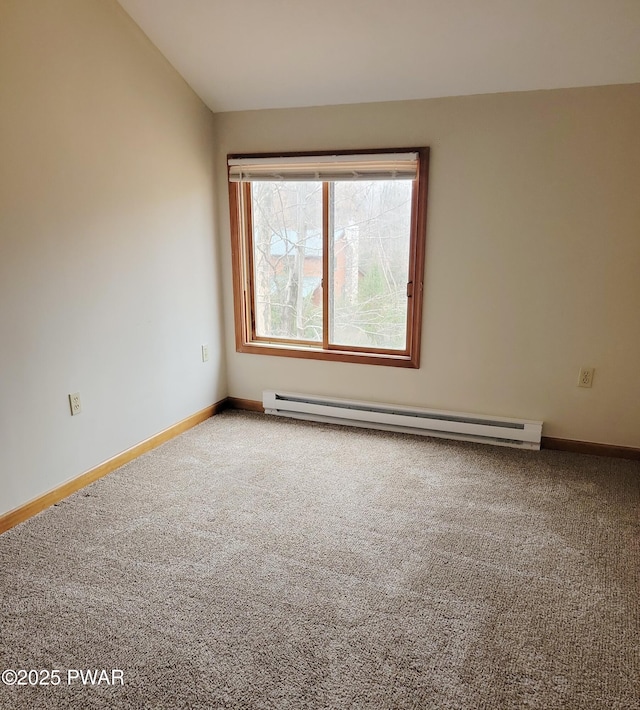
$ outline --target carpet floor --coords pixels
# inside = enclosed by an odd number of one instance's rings
[[[532,452],[299,422],[243,412],[224,412],[129,464],[0,537],[0,670],[37,670],[36,675],[5,676],[0,688],[1,709],[254,709],[481,710],[640,710],[639,601],[640,463],[548,451]],[[44,670],[58,670],[60,683],[43,685]],[[109,673],[92,681],[85,671],[103,669]]]

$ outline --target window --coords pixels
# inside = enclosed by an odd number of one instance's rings
[[[418,367],[422,305],[428,168],[428,148],[345,153],[228,156],[235,311],[236,345],[239,352],[413,367]]]

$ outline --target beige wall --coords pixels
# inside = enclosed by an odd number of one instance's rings
[[[0,513],[13,508],[75,476],[227,395],[220,328],[218,268],[214,237],[212,115],[113,0],[1,0],[0,11]],[[84,412],[71,418],[66,394],[80,390]],[[200,344],[210,343],[210,362],[201,363]]]
[[[220,216],[229,391],[232,396],[259,399],[265,387],[345,397],[544,420],[545,435],[640,447],[640,199],[640,85],[610,87],[317,108],[229,113],[216,115]],[[431,160],[424,317],[421,369],[409,370],[238,354],[234,350],[228,207],[224,184],[226,152],[273,151],[418,146],[431,146]],[[576,386],[580,366],[596,367],[593,389],[581,389]]]

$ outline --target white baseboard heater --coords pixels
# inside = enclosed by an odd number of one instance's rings
[[[263,391],[263,405],[266,413],[281,416],[313,421],[392,431],[536,450],[540,449],[542,422],[419,408],[339,399],[314,395],[274,391]]]

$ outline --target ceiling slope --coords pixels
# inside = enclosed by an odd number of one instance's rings
[[[121,5],[212,110],[223,111],[426,98],[444,96],[640,82],[640,0],[321,0],[119,0]]]

